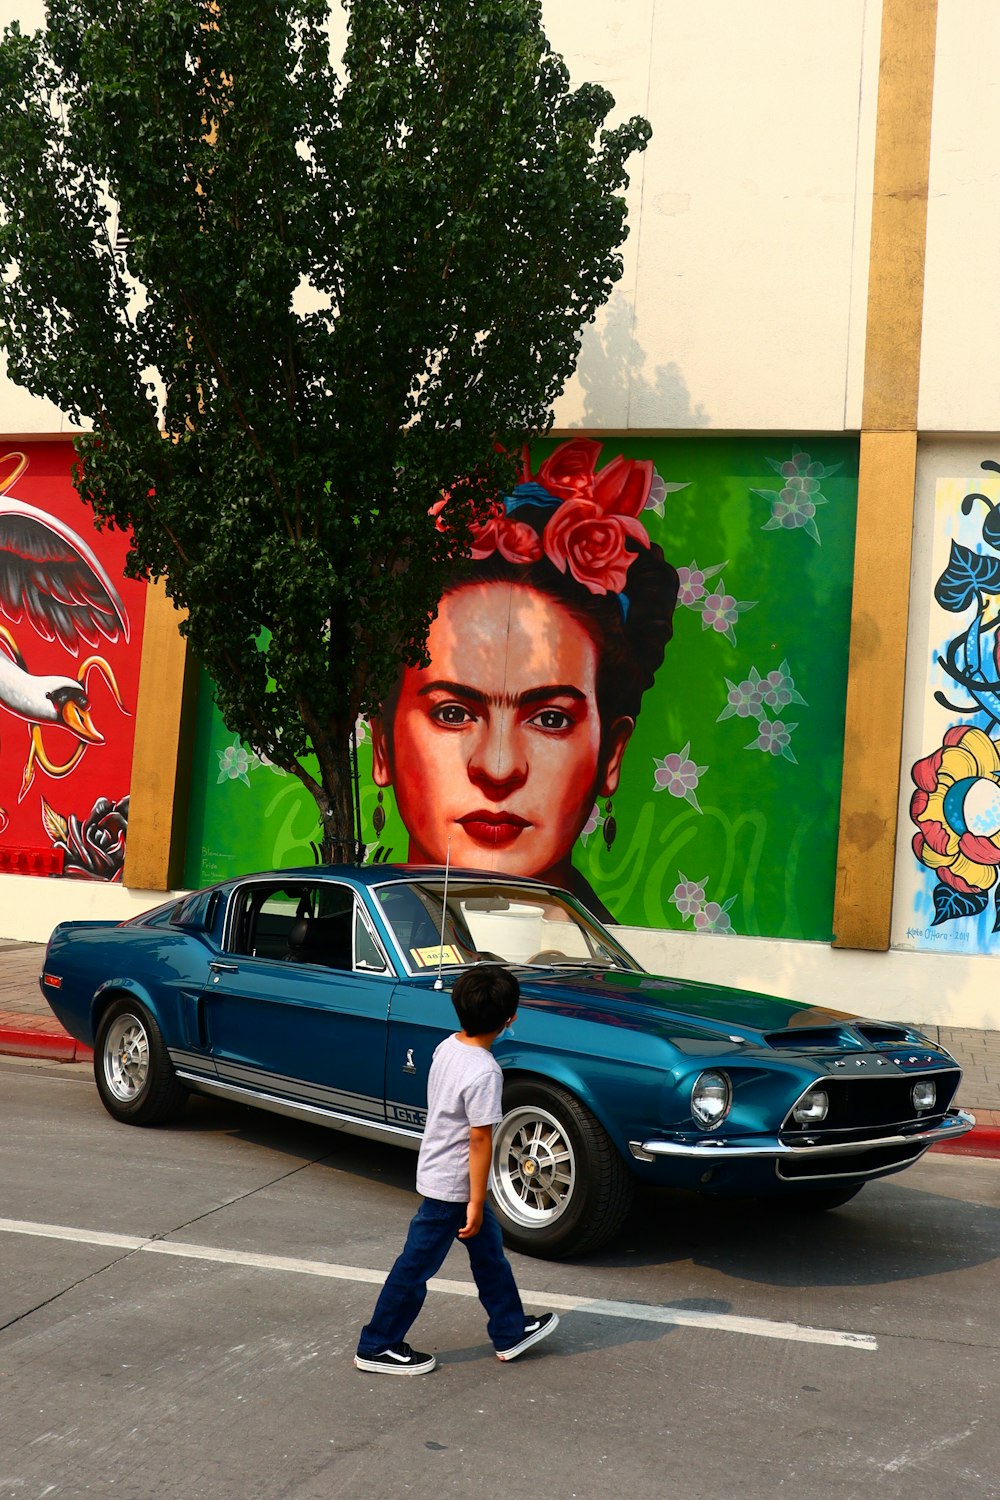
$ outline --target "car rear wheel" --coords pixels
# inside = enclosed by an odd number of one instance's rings
[[[524,1080],[511,1083],[504,1091],[504,1116],[494,1133],[490,1194],[507,1243],[515,1249],[543,1258],[592,1252],[612,1238],[620,1228],[632,1201],[633,1183],[625,1165],[603,1127],[579,1101],[555,1085]]]
[[[117,1121],[145,1126],[164,1123],[178,1112],[186,1096],[186,1090],[178,1081],[157,1024],[142,1005],[127,997],[121,997],[109,1006],[100,1023],[97,1034],[94,1059],[95,1077],[99,1094],[106,1109]]]

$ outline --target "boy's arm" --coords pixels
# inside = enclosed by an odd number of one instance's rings
[[[459,1230],[458,1237],[462,1239],[474,1237],[481,1228],[492,1154],[492,1126],[470,1126],[469,1137],[469,1159],[470,1193],[465,1226]]]

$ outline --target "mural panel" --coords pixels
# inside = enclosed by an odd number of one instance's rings
[[[899,885],[905,907],[904,947],[978,954],[1000,951],[1000,635],[1000,465],[988,459],[978,480],[942,479],[936,484],[933,553],[934,591],[926,669],[927,688],[920,731],[923,753],[911,769],[913,788],[909,808],[912,857]]]
[[[443,862],[449,850],[454,864],[547,876],[576,890],[599,914],[625,924],[830,940],[841,765],[858,450],[850,439],[700,439],[577,439],[536,445],[516,487],[476,536],[471,573],[447,586],[430,638],[430,666],[403,674],[381,715],[358,726],[362,810],[370,860]],[[229,734],[210,705],[207,682],[201,701],[186,881],[195,886],[241,869],[310,862],[318,838],[311,798]],[[447,504],[440,503],[433,524],[447,525]]]
[[[123,577],[127,536],[94,528],[91,510],[78,498],[70,480],[74,456],[70,443],[0,444],[0,870],[106,881],[120,880],[123,865],[146,586]]]

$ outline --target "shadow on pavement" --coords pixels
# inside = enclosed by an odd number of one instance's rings
[[[604,1251],[569,1263],[596,1268],[664,1267],[688,1261],[733,1279],[774,1287],[861,1287],[935,1276],[993,1262],[1000,1256],[1000,1209],[961,1198],[961,1236],[955,1232],[956,1198],[928,1189],[928,1173],[920,1165],[896,1177],[870,1183],[848,1205],[829,1212],[806,1213],[763,1199],[718,1198],[662,1189],[641,1190],[620,1235]],[[286,1155],[400,1191],[407,1215],[414,1205],[415,1152],[201,1097],[191,1099],[181,1119],[169,1129],[186,1132],[221,1132]],[[949,1158],[949,1183],[955,1187],[957,1164]],[[995,1171],[991,1163],[980,1170]]]

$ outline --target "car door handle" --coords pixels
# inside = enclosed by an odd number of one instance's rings
[[[211,961],[209,967],[212,972],[219,973],[239,973],[239,966],[236,964],[217,961]]]

